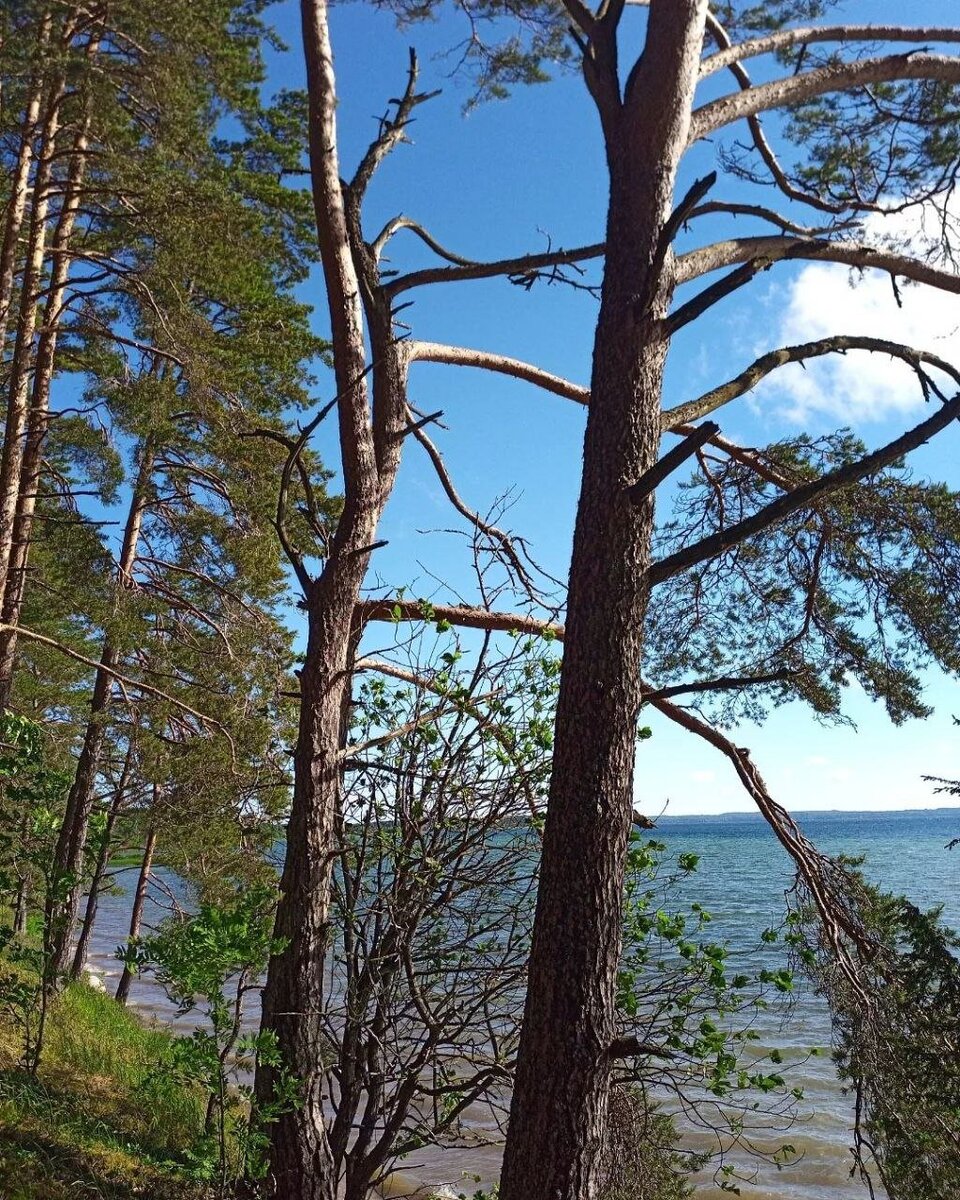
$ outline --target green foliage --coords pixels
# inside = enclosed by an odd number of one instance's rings
[[[960,938],[942,923],[939,910],[924,912],[901,896],[886,893],[867,882],[854,863],[838,863],[846,878],[846,903],[860,924],[861,941],[847,948],[856,971],[856,982],[839,966],[805,893],[792,917],[793,939],[800,961],[830,1005],[834,1035],[834,1055],[840,1076],[855,1095],[857,1119],[855,1152],[857,1166],[866,1180],[876,1171],[892,1200],[943,1200],[956,1195],[960,1182],[960,1065],[956,1053],[960,1027]]]
[[[265,970],[268,957],[281,948],[271,934],[276,892],[263,886],[241,890],[230,905],[203,904],[191,917],[170,920],[156,934],[117,952],[138,969],[148,967],[178,1006],[180,1015],[197,1012],[204,1020],[191,1035],[174,1038],[156,1068],[159,1080],[197,1090],[208,1099],[204,1135],[190,1149],[190,1169],[195,1178],[215,1181],[223,1195],[242,1178],[261,1178],[266,1169],[266,1128],[299,1100],[296,1082],[280,1065],[274,1034],[267,1032],[241,1037],[245,997]],[[251,1089],[236,1083],[258,1059],[279,1068],[272,1098],[251,1114]]]
[[[70,883],[52,872],[52,854],[69,776],[48,766],[46,740],[40,726],[27,718],[6,712],[0,716],[0,891],[9,897],[13,923],[0,923],[0,1013],[21,1032],[20,1063],[25,1070],[35,1075],[43,1047],[47,1011],[48,957],[45,940],[26,928],[24,920],[28,891],[35,886],[45,898]]]
[[[459,67],[470,75],[475,89],[467,108],[486,99],[506,99],[513,87],[549,81],[551,67],[563,67],[576,62],[576,49],[569,36],[570,20],[562,5],[556,0],[468,0],[456,7],[464,25],[463,42],[450,50],[458,59]],[[394,13],[401,26],[438,18],[446,6],[443,0],[374,0],[376,6]]]
[[[200,1200],[200,1194],[183,1173],[184,1156],[203,1132],[204,1100],[197,1090],[157,1078],[154,1065],[167,1051],[170,1035],[148,1026],[109,997],[78,984],[68,987],[55,1001],[50,1012],[44,1058],[34,1078],[14,1068],[18,1033],[0,1015],[0,1172],[5,1196],[57,1200],[128,1200],[145,1195],[162,1200]],[[7,1191],[13,1179],[22,1190]]]
[[[675,1123],[648,1101],[642,1090],[634,1086],[617,1086],[612,1089],[606,1130],[606,1140],[600,1163],[598,1191],[599,1200],[683,1200],[694,1193],[685,1176],[699,1164],[696,1156],[682,1155],[673,1150],[679,1138]]]
[[[698,868],[697,854],[678,854],[675,868],[667,858],[665,844],[633,834],[628,852],[624,915],[624,946],[616,985],[621,1037],[640,1041],[613,1077],[639,1092],[618,1101],[644,1115],[651,1157],[642,1170],[654,1173],[655,1163],[677,1165],[677,1160],[657,1158],[655,1146],[678,1144],[662,1138],[669,1125],[657,1122],[644,1097],[662,1089],[682,1093],[686,1112],[717,1132],[724,1147],[716,1168],[718,1182],[731,1186],[737,1170],[723,1161],[725,1149],[738,1144],[749,1150],[748,1117],[754,1111],[790,1116],[802,1095],[790,1087],[782,1053],[777,1048],[759,1049],[754,1024],[758,1012],[789,1000],[793,987],[793,972],[773,958],[780,931],[765,931],[747,969],[740,957],[732,963],[728,945],[711,936],[711,915],[696,901],[686,909],[675,908],[686,880]],[[687,1171],[703,1165],[707,1159],[685,1161]],[[793,1151],[785,1144],[779,1152],[785,1160]]]
[[[943,485],[917,481],[901,463],[794,515],[707,564],[687,571],[655,590],[649,612],[650,676],[660,685],[694,676],[774,676],[765,683],[705,700],[718,719],[731,725],[744,717],[757,720],[771,707],[799,697],[822,717],[841,718],[843,689],[855,679],[871,697],[883,703],[894,723],[927,714],[921,698],[921,673],[934,662],[951,673],[960,669],[954,617],[960,603],[960,495]],[[755,512],[780,493],[773,484],[738,463],[726,463],[708,478],[700,472],[682,489],[674,512],[659,534],[665,553]],[[819,438],[799,437],[767,447],[763,454],[770,468],[800,483],[859,458],[866,447],[848,431]]]

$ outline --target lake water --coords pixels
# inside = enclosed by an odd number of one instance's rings
[[[851,1106],[837,1082],[828,1054],[806,1059],[809,1047],[829,1047],[829,1024],[824,1003],[802,989],[786,1017],[768,1017],[756,1027],[764,1042],[782,1049],[794,1065],[788,1082],[805,1090],[797,1122],[785,1138],[800,1151],[800,1160],[780,1169],[755,1163],[756,1182],[743,1185],[742,1196],[758,1200],[864,1200],[867,1188],[850,1176]],[[688,851],[700,854],[700,864],[681,902],[700,902],[714,916],[714,933],[728,940],[733,951],[749,954],[764,928],[780,923],[784,909],[784,892],[792,878],[789,860],[758,814],[735,814],[719,817],[662,818],[655,833],[673,853]],[[947,923],[960,928],[960,847],[949,852],[945,843],[960,835],[960,808],[908,812],[795,814],[805,833],[828,854],[864,855],[867,876],[888,890],[905,894],[922,908],[942,904]],[[455,1151],[421,1152],[394,1181],[393,1194],[403,1194],[424,1183],[449,1185],[471,1193],[478,1184],[463,1182],[467,1173],[489,1186],[498,1173],[499,1149],[493,1145]],[[129,895],[103,897],[89,965],[111,985],[121,970],[113,954],[125,936],[129,910]],[[174,1010],[160,990],[146,978],[133,983],[130,1002],[157,1020],[175,1021]],[[145,918],[156,922],[169,911],[169,892],[156,888]],[[725,1194],[704,1179],[696,1200],[717,1200]],[[122,871],[117,880],[129,894],[135,884],[136,870]],[[159,871],[159,882],[178,895],[177,881]]]

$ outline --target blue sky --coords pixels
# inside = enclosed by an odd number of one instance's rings
[[[454,60],[448,53],[464,34],[453,18],[398,31],[391,18],[362,2],[334,5],[332,27],[339,92],[339,134],[343,171],[348,175],[373,136],[388,99],[403,88],[408,46],[419,49],[423,89],[443,88],[443,95],[418,110],[411,144],[400,148],[377,175],[365,213],[369,234],[400,211],[424,223],[442,243],[469,257],[491,258],[602,239],[606,181],[596,118],[579,77],[572,75],[461,114],[470,93],[468,80],[450,75]],[[578,486],[584,414],[577,406],[525,385],[477,371],[422,365],[412,375],[411,399],[425,411],[443,410],[448,429],[436,435],[458,487],[468,503],[483,511],[507,491],[513,497],[508,524],[528,538],[539,560],[555,574],[565,577]],[[895,729],[880,710],[851,688],[847,712],[857,727],[824,728],[797,704],[778,710],[764,726],[739,731],[775,796],[792,808],[899,808],[940,804],[922,773],[960,774],[960,734],[951,721],[960,708],[957,682],[931,674],[927,699],[936,709],[931,719]],[[853,289],[845,269],[807,265],[771,272],[676,340],[670,362],[666,401],[678,403],[735,374],[767,348],[832,332],[887,333],[960,360],[960,308],[955,299],[909,290],[903,311],[896,310],[888,281],[868,279]],[[587,294],[540,286],[529,292],[497,280],[420,289],[406,314],[415,336],[498,351],[526,359],[578,382],[588,382],[596,303]],[[785,375],[756,399],[722,413],[724,434],[752,445],[803,431],[820,434],[846,424],[874,446],[919,420],[920,397],[896,368],[858,358]],[[468,584],[467,546],[453,535],[422,533],[458,525],[424,454],[410,445],[382,529],[390,544],[374,558],[373,575],[418,594],[442,596],[435,577]],[[696,813],[751,808],[725,759],[652,718],[655,736],[638,751],[638,801],[647,812]],[[271,86],[302,85],[297,7],[285,0],[271,14],[291,50],[271,59]],[[914,461],[922,471],[960,486],[956,464],[960,430],[953,428]],[[854,0],[837,6],[836,18],[860,22],[904,19],[905,5],[884,0]],[[400,233],[391,244],[396,267],[406,270],[432,260],[412,235]],[[943,0],[911,0],[909,22],[944,20]],[[318,331],[327,330],[322,294],[316,281],[308,289]],[[714,165],[707,147],[687,162],[685,182]],[[742,227],[701,224],[696,241],[734,235]],[[627,18],[639,44],[643,16],[633,12]],[[717,196],[737,198],[733,181],[717,187]]]

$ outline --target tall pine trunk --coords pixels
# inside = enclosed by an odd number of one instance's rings
[[[112,691],[112,670],[119,659],[118,648],[107,638],[104,644],[94,684],[86,728],[54,853],[53,868],[54,885],[47,900],[45,918],[46,957],[49,989],[57,989],[67,969],[81,891],[80,877],[87,835],[106,732],[106,719]],[[150,500],[154,455],[152,442],[148,438],[141,448],[140,463],[130,500],[117,576],[117,592],[129,585],[136,558],[143,518]]]
[[[343,188],[337,151],[336,90],[325,0],[300,0],[308,82],[311,182],[331,326],[345,498],[328,560],[319,577],[313,580],[293,555],[308,617],[308,643],[300,677],[301,707],[294,766],[295,779],[276,928],[285,948],[271,959],[263,1000],[263,1029],[276,1035],[283,1066],[298,1080],[301,1104],[269,1126],[271,1194],[278,1200],[335,1200],[339,1171],[325,1127],[322,1019],[325,1002],[324,960],[329,940],[328,911],[346,725],[351,694],[352,657],[357,637],[356,608],[382,511],[395,480],[406,424],[405,393],[407,358],[395,334],[390,296],[381,288],[376,262],[359,229],[361,188]],[[273,1095],[277,1072],[260,1062],[256,1078],[256,1100],[263,1106]],[[372,369],[368,369],[363,317],[369,332]]]
[[[53,166],[55,159],[65,82],[60,78],[53,82],[49,90],[32,190],[32,205],[29,238],[21,283],[15,342],[9,369],[3,448],[0,458],[0,590],[5,592],[13,542],[15,521],[20,489],[35,337],[46,255]]]
[[[9,181],[10,194],[4,214],[3,236],[0,245],[0,350],[5,342],[10,311],[13,298],[18,246],[29,194],[30,173],[34,159],[35,140],[44,92],[42,65],[38,65],[35,77],[31,82],[23,113],[20,141],[15,165]],[[51,15],[47,12],[41,21],[38,36],[38,59],[42,59],[49,44],[52,25]]]
[[[42,471],[43,447],[49,424],[49,402],[55,367],[57,342],[70,269],[70,243],[77,217],[88,149],[89,118],[86,118],[75,136],[62,203],[52,243],[52,265],[37,350],[25,443],[20,470],[19,491],[9,563],[0,612],[3,624],[9,627],[0,634],[0,710],[9,705],[16,655],[17,631],[24,598],[34,518]]]
[[[142,926],[143,912],[148,891],[157,839],[156,829],[152,824],[148,831],[134,896],[128,933],[128,948],[139,938]],[[130,966],[125,964],[115,995],[117,1002],[126,1005],[128,998],[133,976]],[[155,789],[155,806],[156,802],[156,787]]]
[[[632,811],[636,721],[641,702],[641,658],[653,516],[652,499],[633,505],[627,490],[655,463],[660,439],[661,392],[668,337],[662,322],[672,295],[672,254],[661,239],[672,208],[677,167],[686,142],[706,15],[706,0],[662,0],[651,7],[647,43],[639,73],[621,103],[615,62],[598,64],[609,76],[593,83],[604,127],[610,184],[602,303],[596,331],[582,480],[573,547],[553,764],[523,1025],[501,1183],[502,1200],[592,1200],[604,1129],[616,1018],[615,991],[621,944],[623,875]]]

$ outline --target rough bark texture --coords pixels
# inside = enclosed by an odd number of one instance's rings
[[[556,722],[555,750],[523,1030],[501,1184],[502,1200],[591,1200],[605,1121],[620,942],[623,868],[632,814],[635,719],[641,703],[640,665],[653,513],[652,499],[633,506],[626,491],[655,462],[660,438],[661,387],[668,341],[660,323],[671,297],[671,254],[664,255],[660,237],[671,211],[677,164],[685,144],[706,13],[706,0],[653,4],[643,65],[622,105],[610,103],[613,81],[589,81],[601,108],[610,174],[606,268],[596,337],[582,481],[570,575],[563,669]]]
[[[128,939],[128,946],[138,938],[141,930],[143,911],[148,891],[157,839],[156,829],[151,827],[147,835],[131,912]],[[128,998],[133,975],[129,966],[125,965],[119,981],[115,997],[117,1002],[126,1005]]]
[[[263,1000],[263,1028],[275,1033],[284,1065],[300,1082],[302,1105],[270,1126],[271,1190],[277,1200],[333,1200],[339,1172],[324,1125],[326,1079],[319,1025],[324,1001],[324,960],[327,943],[330,872],[336,855],[334,827],[340,800],[344,723],[349,702],[358,599],[382,511],[396,475],[404,432],[406,356],[394,336],[390,300],[380,285],[375,258],[362,237],[359,208],[363,184],[352,189],[341,183],[336,140],[336,90],[325,0],[301,0],[308,81],[311,177],[333,345],[345,501],[328,561],[319,577],[311,580],[302,563],[295,561],[308,616],[308,640],[302,672],[300,722],[294,760],[295,781],[276,929],[286,948],[271,959]],[[276,1073],[261,1063],[256,1076],[256,1099],[265,1103],[272,1094]],[[373,369],[367,372],[364,317],[369,331]]]

